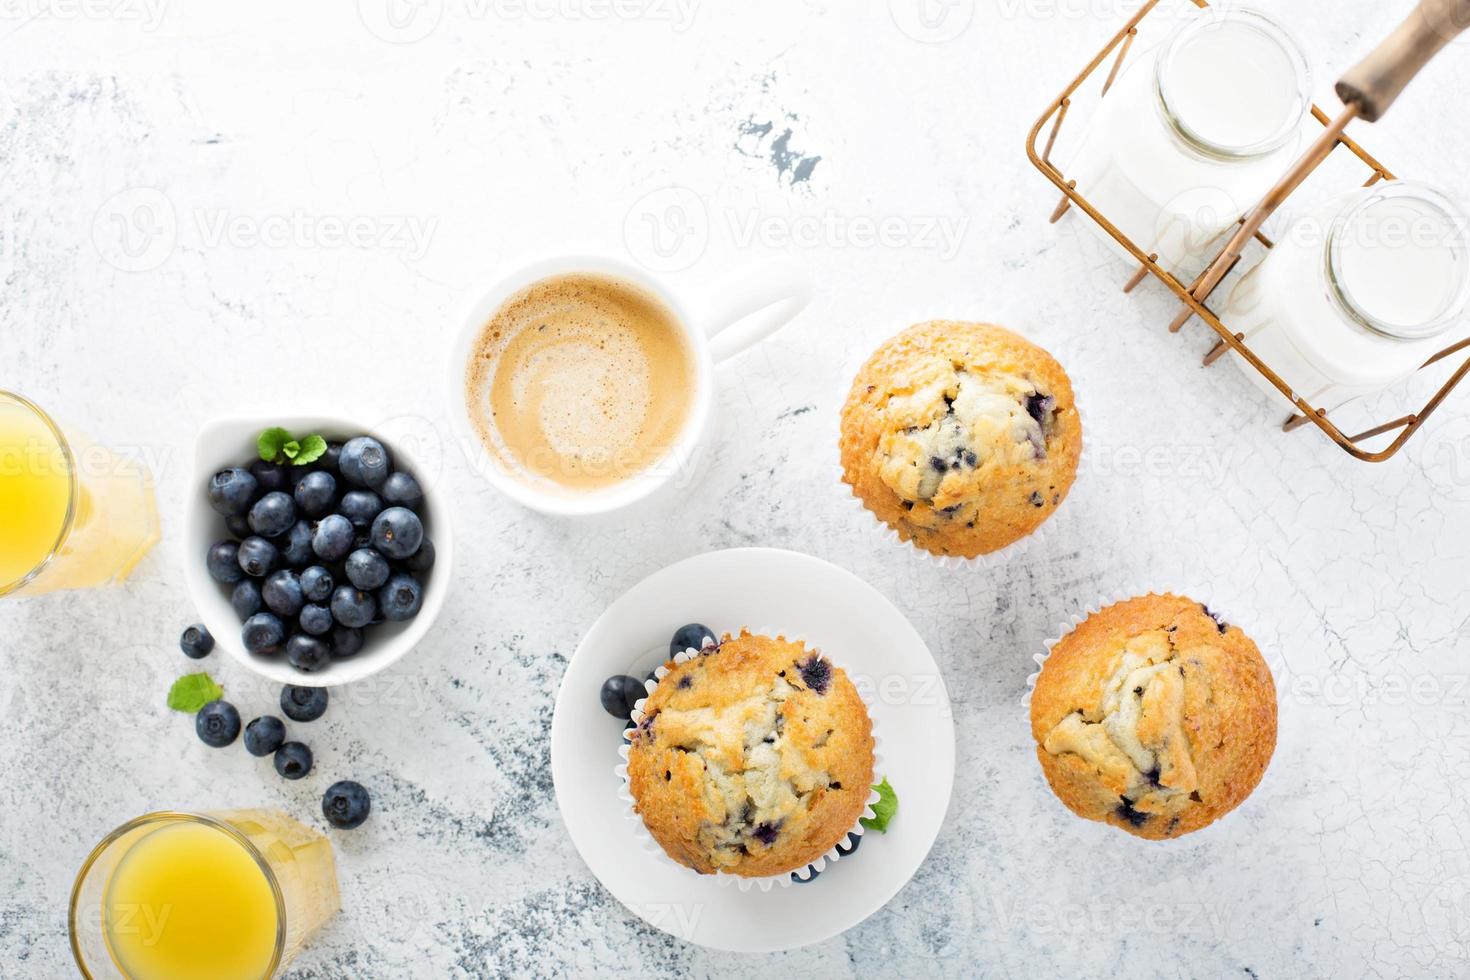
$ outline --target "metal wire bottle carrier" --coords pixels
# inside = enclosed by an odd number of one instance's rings
[[[1345,107],[1335,119],[1314,104],[1311,114],[1324,129],[1311,146],[1256,207],[1241,220],[1231,240],[1192,283],[1183,282],[1160,265],[1157,253],[1146,253],[1087,199],[1082,191],[1050,158],[1077,92],[1112,59],[1100,93],[1105,95],[1120,73],[1142,23],[1164,0],[1146,0],[1142,7],[1048,107],[1026,138],[1029,159],[1064,195],[1050,218],[1055,223],[1074,206],[1116,240],[1141,266],[1122,287],[1129,293],[1150,275],[1166,286],[1185,306],[1168,328],[1174,333],[1198,315],[1220,338],[1203,359],[1207,367],[1232,350],[1296,406],[1298,412],[1283,424],[1285,432],[1312,423],[1355,459],[1378,463],[1395,455],[1470,372],[1470,354],[1419,410],[1347,436],[1327,417],[1327,413],[1304,400],[1205,304],[1212,292],[1240,261],[1243,250],[1253,240],[1269,250],[1274,243],[1259,230],[1265,221],[1340,145],[1366,168],[1365,187],[1396,177],[1344,131],[1352,120],[1376,121],[1423,65],[1470,23],[1470,0],[1424,0],[1406,22],[1367,58],[1345,75],[1335,88]],[[1420,371],[1470,348],[1470,335],[1439,350],[1420,367]],[[1362,444],[1391,432],[1397,433],[1389,443],[1374,451]],[[1206,8],[1207,0],[1170,0]],[[1045,145],[1037,149],[1042,132],[1047,131]]]

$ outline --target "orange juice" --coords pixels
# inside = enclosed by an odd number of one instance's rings
[[[0,400],[0,586],[20,580],[48,557],[57,546],[65,528],[72,497],[71,471],[59,440],[45,419],[21,404]]]
[[[0,595],[31,595],[63,589],[86,588],[123,580],[158,540],[159,529],[150,471],[139,459],[98,445],[76,430],[63,430],[38,407],[21,397],[0,390]]]
[[[182,980],[207,977],[222,980],[259,980],[268,975],[274,957],[279,923],[274,888],[256,858],[237,840],[211,825],[181,821],[156,828],[133,844],[111,875],[103,905],[104,927],[113,959],[124,975],[141,980]]]

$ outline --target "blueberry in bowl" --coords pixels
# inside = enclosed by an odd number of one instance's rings
[[[196,492],[186,496],[186,548],[199,558],[186,563],[189,588],[202,624],[223,651],[272,681],[309,686],[334,686],[369,676],[406,655],[428,632],[442,607],[452,571],[453,536],[448,514],[430,479],[436,475],[389,435],[349,420],[321,416],[222,420],[205,426],[196,441]]]

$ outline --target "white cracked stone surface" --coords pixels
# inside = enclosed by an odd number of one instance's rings
[[[0,383],[154,464],[165,539],[122,588],[0,604],[0,975],[67,976],[66,902],[74,871],[92,844],[115,824],[147,810],[270,804],[319,823],[319,794],[333,778],[358,778],[375,793],[372,821],[335,839],[346,907],[286,976],[741,975],[1452,976],[1470,971],[1470,585],[1470,394],[1453,399],[1396,460],[1356,463],[1310,430],[1283,436],[1277,415],[1231,367],[1200,368],[1206,330],[1164,331],[1173,307],[1156,284],[1122,295],[1123,268],[1070,218],[1048,225],[1055,193],[1024,159],[1023,136],[1044,105],[1127,16],[1116,0],[789,1],[365,0],[340,3],[185,4],[176,0],[0,0]],[[641,923],[599,886],[575,853],[558,818],[546,754],[554,693],[579,636],[614,596],[667,563],[711,549],[750,544],[792,547],[847,567],[893,598],[932,646],[954,699],[959,755],[953,806],[927,864],[886,909],[834,940],[776,956],[732,956],[687,945]],[[311,731],[316,772],[288,785],[244,752],[206,749],[162,695],[185,665],[175,638],[193,616],[183,582],[180,521],[193,431],[211,415],[297,405],[305,400],[404,427],[433,460],[435,488],[455,502],[461,552],[453,594],[430,639],[388,676],[344,692]],[[811,270],[817,297],[797,323],[718,372],[722,437],[699,484],[672,505],[590,525],[535,517],[502,500],[467,468],[445,425],[442,354],[475,288],[526,257],[570,251],[632,256],[690,292],[749,262],[782,256]],[[1263,784],[1233,816],[1189,839],[1153,846],[1072,817],[1045,788],[1019,702],[1036,652],[1061,620],[1114,591],[1184,584],[1254,636],[1278,670],[1281,740]],[[1077,383],[1089,450],[1077,489],[1045,536],[991,567],[951,571],[913,560],[878,535],[833,478],[837,410],[851,372],[878,342],[909,323],[933,317],[995,319],[1055,352]],[[1358,132],[1389,166],[1467,195],[1469,136],[1453,99],[1470,86],[1470,40],[1453,45],[1383,122]],[[1406,0],[1257,0],[1298,31],[1314,59],[1319,94],[1411,6]],[[269,707],[272,693],[219,655],[208,663],[249,717]]]

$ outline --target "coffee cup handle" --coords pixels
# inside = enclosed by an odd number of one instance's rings
[[[788,262],[773,261],[734,273],[712,287],[698,307],[702,315],[697,320],[705,329],[713,362],[721,363],[748,349],[771,335],[795,318],[809,303],[812,293],[811,280],[804,270]]]

